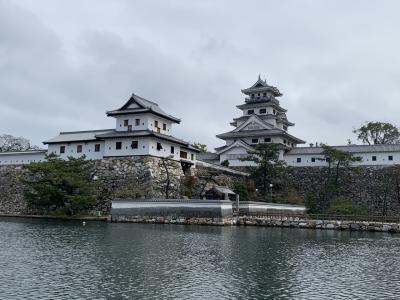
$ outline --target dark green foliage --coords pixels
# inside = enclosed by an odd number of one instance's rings
[[[60,212],[69,215],[74,215],[86,211],[91,208],[95,201],[96,195],[95,185],[91,179],[91,173],[93,165],[92,161],[87,160],[83,157],[75,159],[71,157],[67,160],[63,160],[54,155],[49,155],[46,162],[31,163],[25,166],[33,174],[31,179],[24,179],[25,183],[31,188],[29,192],[25,193],[25,197],[29,207],[44,213]]]
[[[353,204],[350,200],[340,197],[338,197],[333,199],[331,204],[328,210],[327,211],[328,214],[337,215],[366,215],[368,214],[368,210],[365,206],[357,205]]]
[[[257,144],[254,150],[248,151],[249,156],[241,160],[248,161],[253,161],[257,166],[251,170],[251,178],[254,180],[256,187],[262,195],[263,197],[267,197],[270,191],[269,188],[270,184],[273,184],[275,190],[279,190],[282,184],[282,180],[285,170],[285,163],[281,160],[279,160],[279,146],[276,144]]]
[[[357,134],[357,138],[366,144],[394,144],[399,142],[400,138],[400,133],[397,127],[389,123],[381,122],[367,122],[366,124],[357,129],[353,130],[353,133]]]
[[[322,153],[324,157],[320,159],[328,162],[328,166],[322,169],[320,175],[323,183],[321,185],[315,186],[315,191],[306,195],[305,200],[305,204],[310,214],[311,213],[328,213],[334,199],[336,199],[344,193],[342,186],[344,181],[349,180],[346,174],[343,170],[348,169],[354,162],[361,161],[361,158],[353,155],[353,154],[346,151],[339,150],[329,146],[321,144],[323,151]]]
[[[221,162],[221,165],[227,167],[229,167],[229,161],[227,160],[223,160],[225,161]]]
[[[239,195],[240,198],[239,199],[243,201],[248,201],[255,200],[255,194],[256,190],[255,186],[254,181],[250,180],[246,180],[238,183],[235,185],[234,192]]]

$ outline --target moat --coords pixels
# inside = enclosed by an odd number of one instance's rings
[[[88,222],[84,225],[77,221],[36,220],[9,218],[1,218],[0,223],[0,299],[205,299],[379,299],[394,299],[400,296],[400,261],[398,257],[400,238],[397,234],[280,228],[250,227],[193,226]]]

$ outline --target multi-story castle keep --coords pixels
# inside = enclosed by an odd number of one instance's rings
[[[242,116],[235,118],[230,124],[236,128],[231,131],[217,135],[218,138],[225,140],[226,145],[215,149],[219,157],[220,164],[224,161],[228,161],[230,166],[244,166],[252,163],[240,159],[248,156],[248,151],[257,144],[262,143],[274,143],[279,145],[281,150],[280,157],[282,160],[285,152],[295,147],[306,142],[288,133],[290,126],[294,126],[294,123],[288,121],[286,114],[287,110],[280,106],[280,102],[277,98],[283,95],[276,87],[268,85],[265,80],[262,80],[259,76],[257,81],[249,88],[241,90],[245,96],[245,103],[237,106],[242,112]]]

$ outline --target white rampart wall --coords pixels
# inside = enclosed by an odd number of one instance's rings
[[[367,165],[372,166],[387,165],[391,165],[400,164],[400,152],[370,152],[368,153],[354,153],[353,152],[354,156],[358,156],[362,158],[362,161],[353,163],[352,165],[357,166],[363,166]],[[288,166],[298,167],[327,166],[327,162],[323,160],[320,160],[324,157],[322,155],[312,154],[297,154],[289,155],[284,155],[284,160]],[[377,160],[373,160],[373,156],[375,156]],[[389,156],[391,156],[393,160],[389,160]],[[301,161],[297,162],[300,157]]]
[[[15,152],[13,153],[0,153],[0,165],[7,165],[24,164],[28,164],[32,162],[37,162],[44,161],[45,157],[45,152]]]

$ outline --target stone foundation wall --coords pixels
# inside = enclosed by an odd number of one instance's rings
[[[284,219],[271,217],[256,217],[246,216],[226,218],[192,218],[174,217],[170,216],[166,217],[158,216],[130,216],[123,215],[112,217],[113,222],[149,223],[158,224],[169,224],[192,225],[205,225],[228,226],[253,226],[272,227],[295,228],[313,229],[322,230],[339,230],[360,231],[379,232],[400,233],[400,224],[396,223],[373,222],[359,221],[320,220],[313,220],[290,217]]]
[[[381,167],[365,166],[363,167],[354,167],[340,170],[339,191],[340,195],[356,204],[366,206],[370,215],[382,215],[395,216],[400,214],[400,166]],[[300,196],[304,198],[307,194],[321,195],[324,187],[326,175],[326,168],[316,167],[288,167],[286,176],[284,189],[287,191],[295,191]]]
[[[97,201],[94,209],[105,213],[109,213],[112,199],[117,198],[133,197],[142,198],[166,198],[167,174],[164,163],[166,164],[170,177],[169,199],[180,198],[185,190],[184,181],[185,175],[181,166],[180,162],[169,160],[163,160],[159,158],[151,156],[138,156],[136,157],[110,158],[94,161],[94,168],[93,177],[97,184]],[[29,176],[29,172],[20,165],[8,165],[6,166],[0,166],[0,214],[33,214],[34,212],[28,210],[23,195],[27,188],[20,179]],[[195,182],[192,193],[195,197],[205,184],[208,189],[212,184],[227,185],[233,188],[238,177],[234,176],[222,171],[217,171],[201,167],[196,169],[192,168],[186,176],[193,176]],[[209,172],[214,172],[211,180],[205,179],[201,177]]]
[[[0,166],[0,214],[28,214],[32,213],[27,207],[23,196],[25,191],[27,191],[27,187],[21,182],[21,178],[23,178],[27,175],[27,171],[21,166],[15,165],[8,165],[6,166]]]

